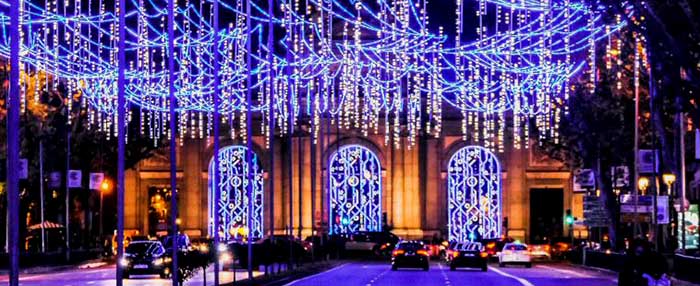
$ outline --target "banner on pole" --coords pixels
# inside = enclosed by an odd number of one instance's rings
[[[611,175],[613,184],[613,188],[623,188],[629,186],[629,168],[626,166],[616,166],[611,168]]]
[[[69,188],[81,188],[82,186],[82,172],[79,170],[69,170],[68,172],[67,179],[67,183]]]
[[[18,178],[21,179],[28,179],[28,160],[24,158],[20,158],[19,161]]]
[[[89,176],[90,179],[89,184],[89,189],[94,190],[100,190],[102,182],[104,181],[104,173],[100,172],[95,172],[97,173],[90,173]]]
[[[51,188],[59,188],[61,185],[61,181],[62,181],[60,172],[51,172],[49,175],[48,187]]]
[[[658,151],[650,149],[640,149],[638,156],[639,160],[638,163],[638,167],[639,173],[646,174],[654,173],[659,171],[659,164]]]

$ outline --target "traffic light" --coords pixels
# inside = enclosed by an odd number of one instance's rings
[[[565,222],[569,225],[573,225],[574,221],[574,216],[573,218],[571,209],[567,209],[566,211]]]

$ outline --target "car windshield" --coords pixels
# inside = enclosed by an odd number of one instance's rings
[[[418,243],[401,243],[396,247],[399,249],[409,251],[416,251],[424,248],[424,246],[422,244]]]
[[[146,254],[150,255],[157,254],[155,255],[162,254],[163,250],[161,244],[154,242],[139,243],[132,243],[127,246],[125,252],[129,254]]]
[[[512,250],[516,251],[523,250],[527,250],[527,247],[525,245],[519,244],[510,244],[505,246],[505,250]]]

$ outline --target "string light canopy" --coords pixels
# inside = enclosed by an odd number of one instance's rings
[[[594,68],[595,44],[626,25],[618,18],[609,22],[598,13],[599,8],[578,0],[454,0],[455,13],[439,13],[454,18],[454,27],[445,27],[431,23],[430,3],[426,0],[280,0],[273,16],[267,14],[266,1],[244,0],[221,1],[220,18],[228,20],[223,29],[214,32],[212,3],[205,0],[179,0],[175,10],[174,54],[168,55],[167,6],[155,1],[129,0],[125,7],[118,7],[118,0],[23,0],[20,23],[22,35],[21,68],[24,75],[42,71],[50,75],[44,82],[24,80],[23,85],[35,84],[35,90],[49,91],[62,84],[75,99],[68,102],[86,108],[91,123],[106,132],[116,133],[116,109],[125,108],[132,119],[134,110],[140,113],[141,133],[157,139],[176,131],[180,138],[207,138],[213,126],[214,96],[218,96],[217,110],[233,137],[247,138],[246,113],[249,109],[259,120],[261,133],[266,137],[289,134],[300,124],[311,125],[312,136],[317,136],[322,118],[329,118],[342,129],[360,129],[364,135],[384,133],[386,143],[401,148],[399,136],[407,136],[408,147],[413,147],[419,134],[441,135],[443,115],[449,108],[461,114],[463,137],[492,151],[503,152],[506,127],[511,126],[513,145],[517,148],[528,145],[531,124],[543,130],[539,136],[557,139],[559,118],[568,111],[566,104],[570,92],[569,80],[587,67]],[[126,27],[126,106],[117,106],[117,45],[119,25]],[[0,56],[9,57],[9,28],[9,2],[0,0]],[[169,83],[167,61],[171,56],[176,62],[176,81]],[[168,112],[172,107],[178,111],[177,130],[170,130]],[[170,106],[168,88],[172,83],[176,88],[176,106]],[[115,14],[121,8],[127,10],[126,21],[121,24]],[[220,79],[219,94],[214,94],[215,77]],[[246,90],[253,90],[253,100],[246,101]],[[214,58],[220,58],[219,65],[213,65]]]

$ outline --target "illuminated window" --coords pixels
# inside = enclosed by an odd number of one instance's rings
[[[252,169],[245,159],[247,147],[241,146],[230,146],[219,150],[219,187],[220,193],[218,198],[214,200],[211,198],[216,198],[213,177],[215,159],[211,160],[209,167],[209,225],[208,229],[210,237],[214,235],[214,203],[219,203],[220,227],[220,236],[222,240],[239,239],[246,237],[249,231],[247,224],[249,202],[247,195],[248,180],[247,176],[248,172],[252,172],[253,180],[252,191],[253,201],[251,239],[261,238],[263,234],[263,178],[262,171],[258,164],[258,158],[256,154],[252,153]]]
[[[340,148],[331,156],[329,164],[329,188],[330,234],[347,234],[359,231],[382,231],[381,185],[381,167],[377,156],[367,148],[357,145],[348,145]]]
[[[498,238],[501,234],[501,225],[502,221],[501,214],[501,170],[496,156],[485,148],[474,146],[469,146],[461,149],[452,156],[448,166],[448,225],[450,241],[471,241],[479,239]]]

